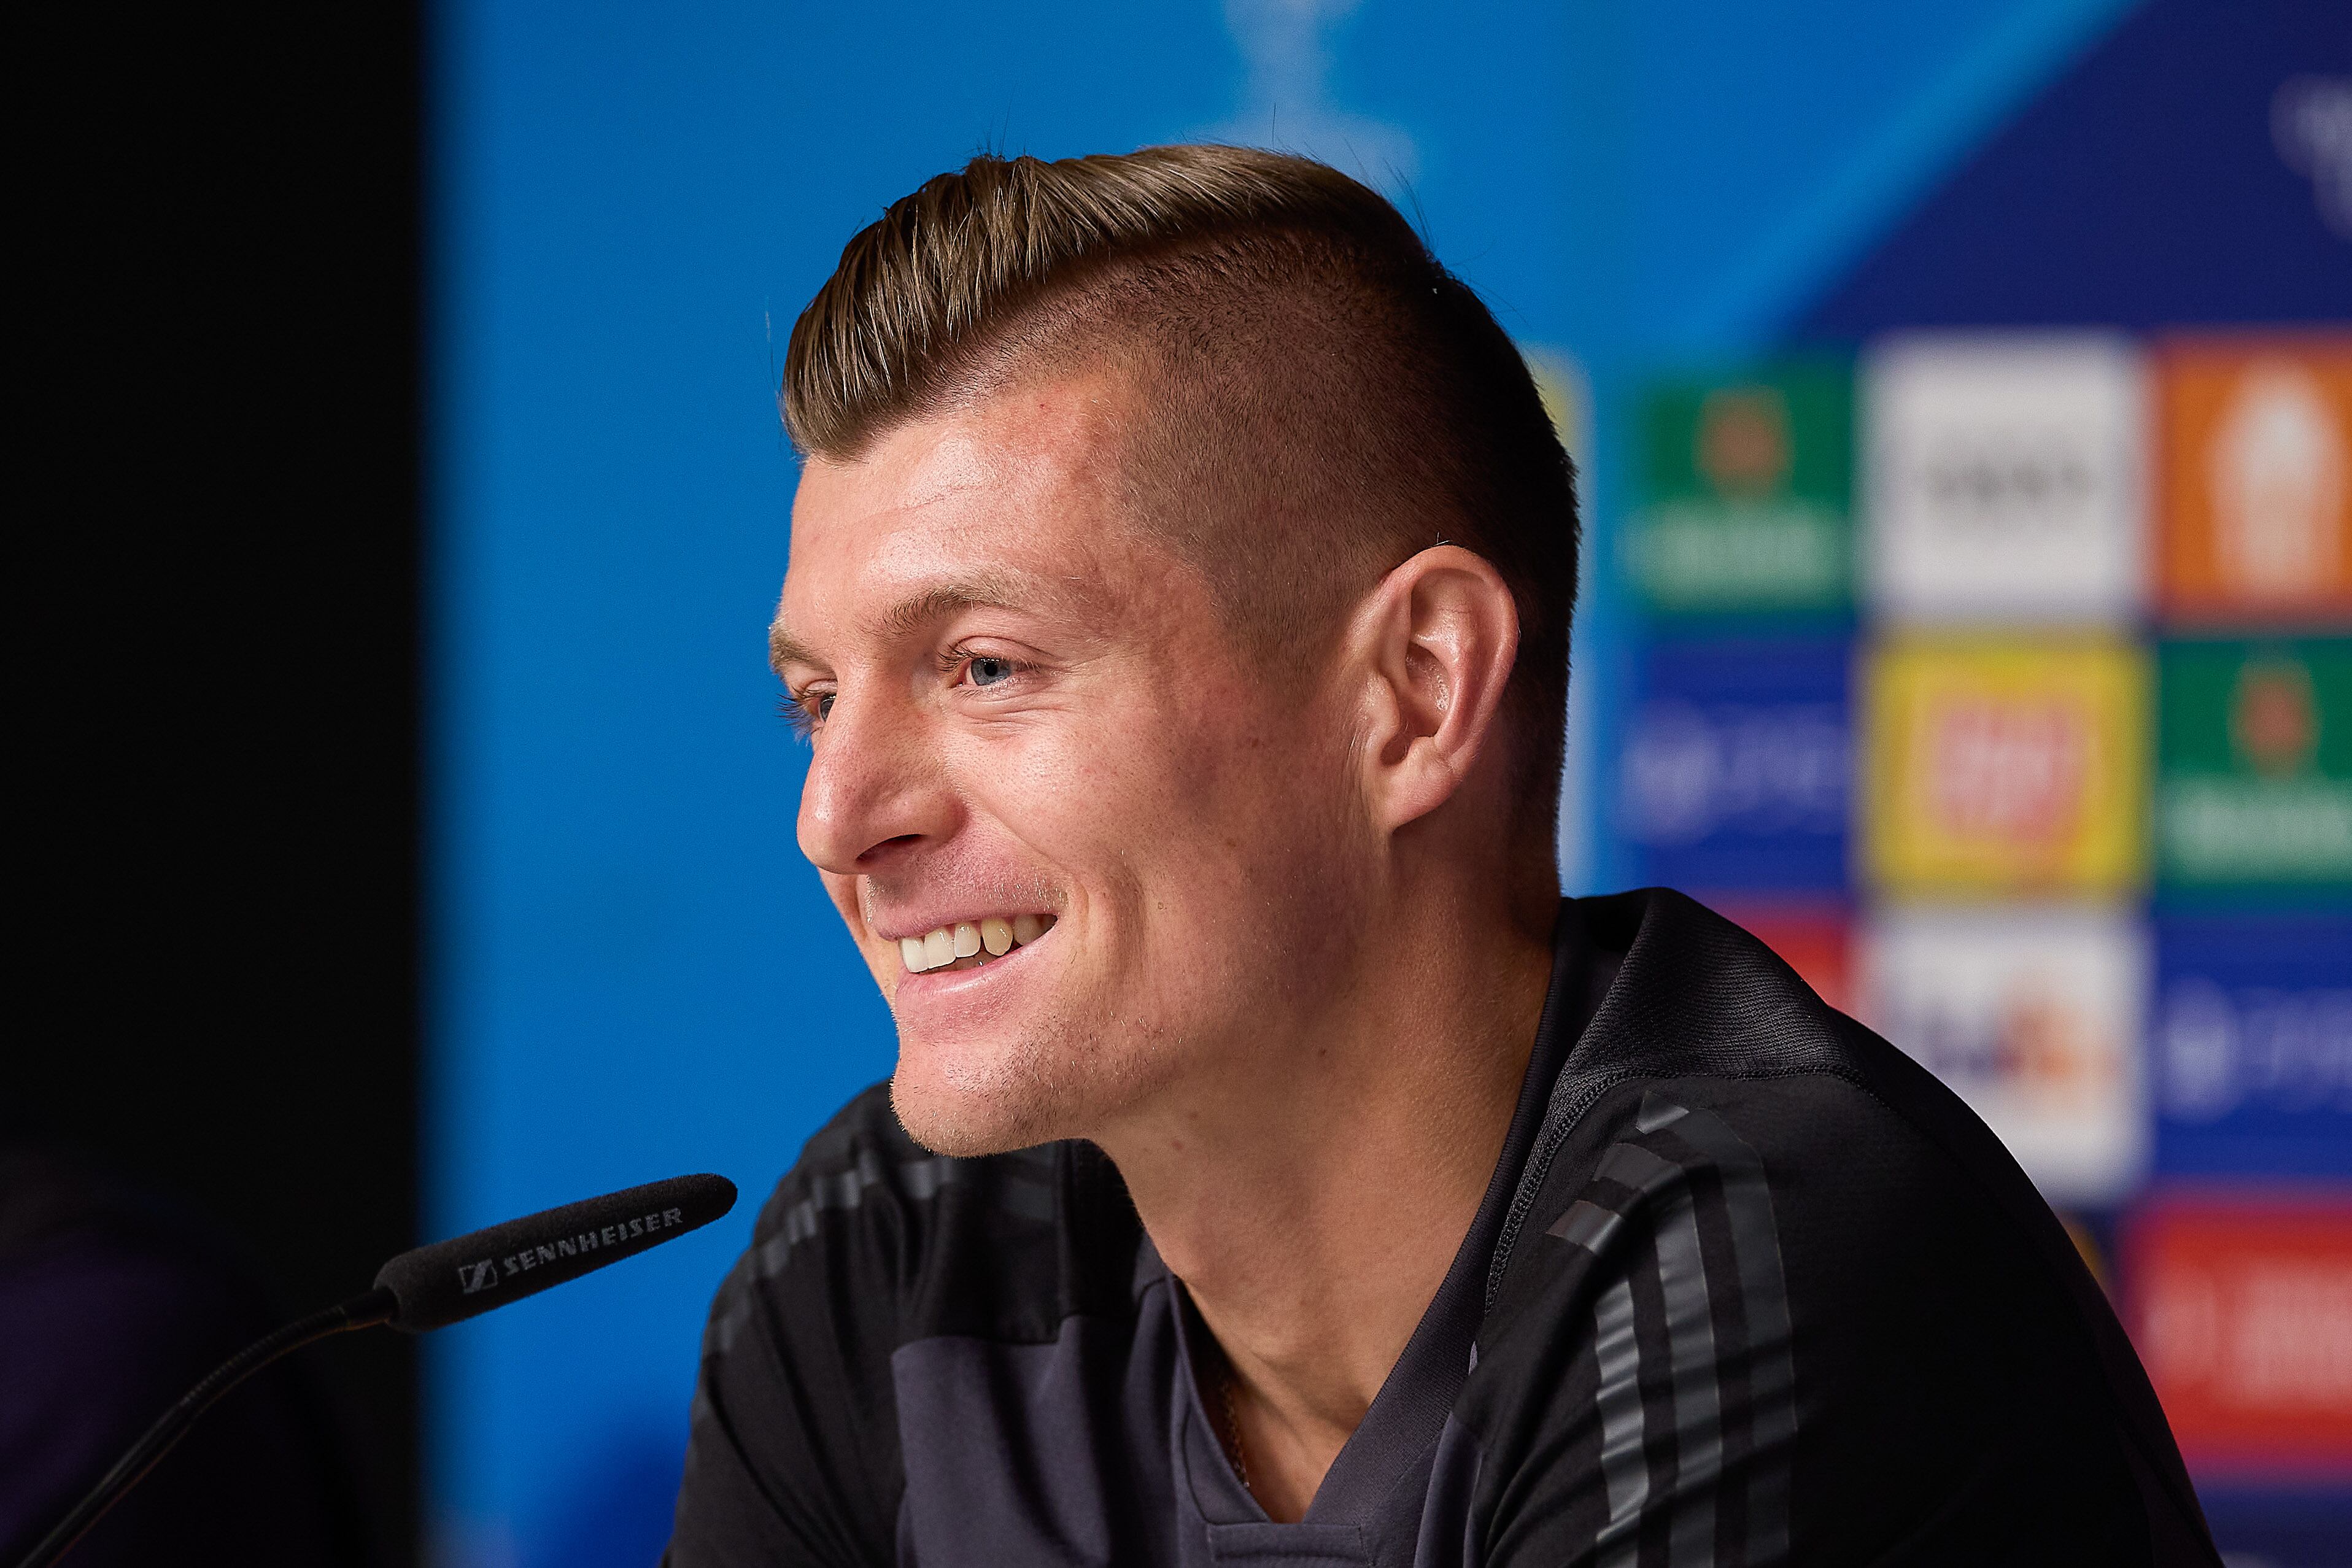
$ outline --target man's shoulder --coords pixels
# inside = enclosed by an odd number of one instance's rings
[[[1509,1466],[1589,1448],[1601,1469],[1612,1410],[1627,1430],[1666,1429],[1699,1452],[1743,1449],[1775,1486],[1838,1503],[1857,1539],[1882,1539],[1941,1505],[1970,1453],[2032,1455],[2042,1478],[2006,1474],[1986,1492],[2028,1511],[2061,1507],[2059,1481],[2137,1510],[2129,1472],[2161,1478],[2183,1520],[2194,1519],[2177,1457],[2128,1345],[2058,1221],[1999,1142],[1955,1095],[1893,1046],[1827,1005],[1762,943],[1680,894],[1656,890],[1581,903],[1595,947],[1622,955],[1614,980],[1560,1071],[1492,1263],[1474,1420]],[[1877,1491],[1847,1496],[1836,1476],[1878,1474]],[[1670,1469],[1612,1481],[1671,1486]],[[1820,1522],[1798,1508],[1800,1536]]]
[[[1924,1353],[1972,1358],[2000,1333],[2018,1336],[2005,1361],[2017,1375],[2059,1378],[2135,1403],[2145,1384],[2104,1300],[2058,1220],[1999,1140],[1955,1094],[1894,1046],[1828,1005],[1759,940],[1677,893],[1654,890],[1583,903],[1595,946],[1623,954],[1615,979],[1558,1076],[1489,1272],[1496,1330],[1527,1314],[1541,1322],[1621,1278],[1664,1280],[1678,1246],[1696,1297],[1744,1322],[1757,1312],[1787,1318],[1801,1364],[1845,1365],[1865,1379]]]
[[[1607,1166],[1619,1145],[1680,1149],[1685,1162],[1713,1169],[1730,1162],[1758,1174],[1783,1226],[1829,1221],[1849,1235],[1874,1237],[1890,1260],[1910,1247],[1949,1247],[1954,1234],[1933,1235],[1937,1219],[1978,1230],[2015,1269],[2072,1290],[2081,1267],[2061,1227],[2005,1147],[1958,1096],[1902,1051],[1824,1001],[1763,942],[1681,894],[1654,889],[1580,902],[1595,947],[1622,955],[1614,978],[1551,1087],[1541,1130],[1519,1182],[1520,1207],[1548,1222]],[[1678,1134],[1663,1130],[1677,1118],[1688,1118]]]
[[[2000,1143],[1958,1097],[1904,1052],[1826,1002],[1762,941],[1686,896],[1664,888],[1580,901],[1596,947],[1621,955],[1616,976],[1551,1089],[1543,1137],[1553,1142],[1591,1141],[1605,1129],[1587,1124],[1596,1111],[1640,1085],[1683,1084],[1722,1115],[1770,1141],[1783,1164],[1827,1163],[1859,1176],[1858,1162],[1880,1158],[1956,1178],[2017,1218],[2046,1215],[2046,1207]]]

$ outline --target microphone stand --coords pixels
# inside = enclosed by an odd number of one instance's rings
[[[85,1534],[129,1488],[147,1473],[184,1436],[203,1412],[247,1378],[295,1350],[333,1335],[391,1322],[399,1305],[392,1290],[381,1287],[283,1327],[236,1354],[204,1379],[161,1417],[64,1519],[56,1525],[18,1564],[18,1568],[48,1568]]]
[[[701,1174],[678,1176],[562,1206],[403,1253],[383,1266],[373,1291],[293,1323],[257,1342],[215,1371],[168,1411],[16,1568],[48,1568],[175,1444],[209,1406],[251,1375],[299,1347],[341,1333],[386,1323],[409,1333],[436,1329],[558,1285],[713,1222],[730,1211],[738,1197],[734,1185],[719,1176]]]

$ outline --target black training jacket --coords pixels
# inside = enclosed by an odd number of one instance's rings
[[[707,1334],[670,1568],[910,1564],[1464,1568],[2205,1564],[2218,1562],[2169,1432],[2131,1347],[2061,1227],[1997,1140],[1952,1094],[1899,1051],[1826,1005],[1757,940],[1676,893],[1654,890],[1563,903],[1553,980],[1517,1111],[1486,1197],[1431,1308],[1300,1523],[1271,1523],[1237,1479],[1202,1409],[1187,1351],[1201,1323],[1142,1230],[1115,1168],[1094,1146],[1074,1141],[980,1160],[933,1156],[905,1136],[880,1087],[857,1098],[813,1140],[761,1214],[753,1243],[718,1293]]]

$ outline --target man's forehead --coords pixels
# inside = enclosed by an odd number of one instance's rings
[[[1110,389],[1093,377],[1074,377],[1016,388],[889,432],[852,461],[811,458],[795,503],[790,567],[770,641],[776,660],[814,663],[820,635],[896,636],[962,608],[998,607],[1066,619],[1098,615],[1118,596],[1108,579],[1143,542],[1117,515],[1117,417]]]
[[[992,391],[955,400],[936,413],[886,429],[852,459],[811,458],[804,472],[797,507],[883,503],[908,510],[953,501],[971,491],[1053,485],[1105,487],[1118,470],[1123,431],[1134,400],[1128,382],[1106,370],[1026,376]]]

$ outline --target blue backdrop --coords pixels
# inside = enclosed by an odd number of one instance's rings
[[[802,756],[775,714],[761,632],[784,566],[793,467],[772,401],[783,336],[845,238],[897,194],[983,147],[1054,156],[1205,136],[1269,141],[1323,155],[1395,193],[1517,336],[1579,364],[1605,431],[1636,373],[1664,360],[1733,359],[1789,337],[1879,324],[1910,271],[1872,273],[1870,256],[1937,220],[1931,194],[1980,176],[1981,153],[2134,20],[2121,0],[1948,0],[1943,5],[1406,5],[1398,0],[1252,0],[1168,5],[635,5],[481,0],[447,5],[436,28],[434,182],[430,1229],[443,1234],[584,1194],[690,1169],[727,1173],[747,1196],[730,1221],[630,1264],[439,1336],[430,1355],[430,1507],[447,1562],[646,1563],[665,1534],[703,1312],[763,1195],[820,1119],[890,1064],[888,1021],[792,838]],[[1619,614],[1597,572],[1578,643],[1582,737],[1626,702]],[[1572,883],[1617,883],[1628,868],[1593,829],[1592,746],[1579,743],[1565,833]],[[1621,444],[1590,454],[1587,506],[1604,530],[1625,487]]]

